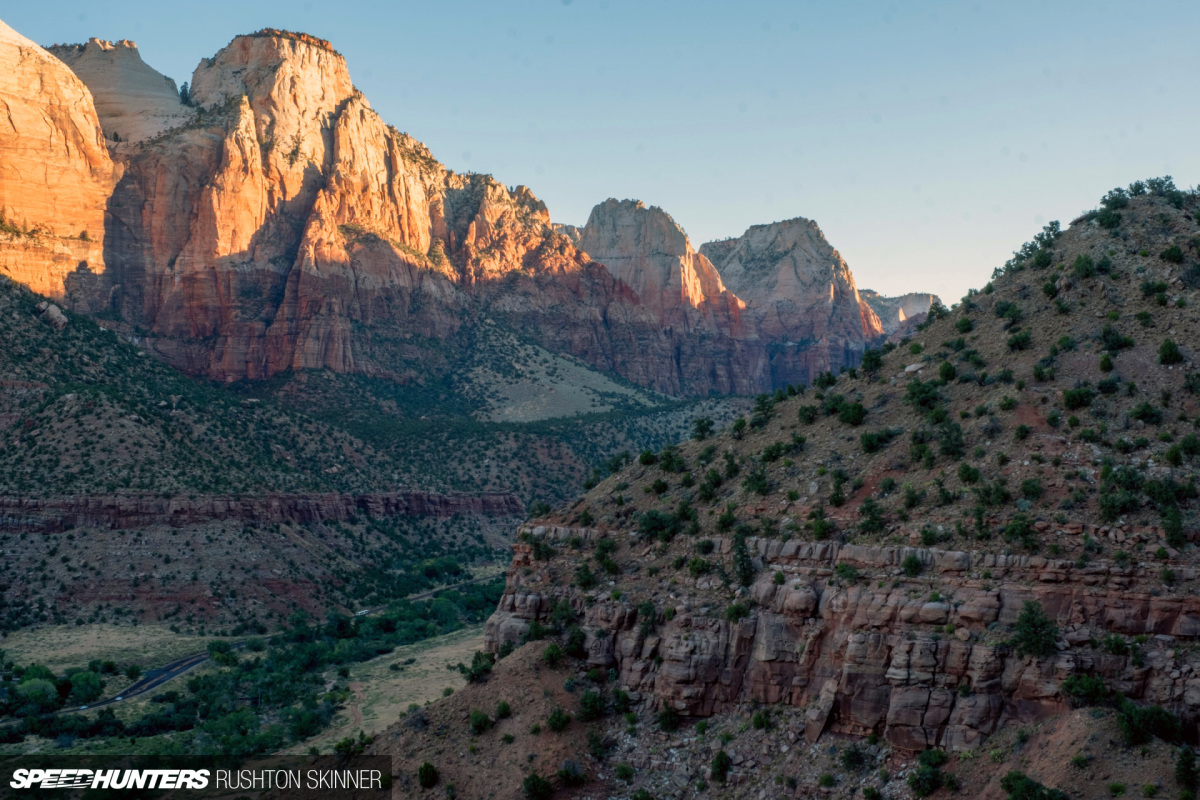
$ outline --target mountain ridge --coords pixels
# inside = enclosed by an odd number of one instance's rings
[[[51,48],[92,87],[115,164],[110,197],[102,204],[107,230],[91,237],[101,251],[60,277],[34,277],[35,270],[16,256],[17,246],[0,246],[0,263],[9,273],[80,310],[114,315],[148,349],[178,368],[220,380],[261,379],[288,370],[318,368],[403,379],[402,352],[388,342],[395,327],[444,339],[460,335],[480,305],[504,310],[504,323],[533,335],[541,346],[577,357],[644,387],[682,397],[722,393],[753,394],[851,365],[880,329],[869,308],[841,289],[824,333],[781,342],[785,329],[743,316],[743,303],[667,214],[647,209],[651,227],[626,226],[624,236],[652,230],[683,253],[676,272],[650,258],[627,259],[639,244],[570,228],[556,229],[544,204],[525,187],[507,188],[485,175],[452,173],[436,161],[422,144],[383,122],[353,85],[343,58],[324,39],[265,28],[236,38],[210,58],[202,59],[192,76],[187,107],[170,96],[173,84],[141,61],[133,42],[90,42]],[[859,319],[842,322],[840,305]]]

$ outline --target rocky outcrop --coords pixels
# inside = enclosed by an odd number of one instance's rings
[[[484,317],[508,326],[550,350],[565,352],[640,385],[673,395],[756,394],[854,363],[880,327],[868,308],[858,301],[850,272],[812,224],[782,223],[749,231],[742,247],[721,257],[747,295],[743,297],[663,210],[611,199],[597,206],[584,228],[554,225],[545,204],[524,186],[506,187],[486,175],[452,173],[419,142],[383,122],[354,86],[343,58],[326,40],[269,28],[234,40],[192,73],[189,107],[181,104],[173,83],[143,63],[131,41],[55,46],[55,58],[28,44],[40,68],[74,90],[80,118],[61,121],[91,131],[95,159],[78,159],[98,175],[113,173],[97,125],[109,132],[119,182],[86,195],[87,213],[54,208],[41,216],[86,220],[91,243],[45,236],[22,239],[5,257],[15,278],[77,310],[116,312],[121,331],[177,368],[219,380],[258,379],[289,370],[318,368],[411,380],[432,369],[453,369],[444,356]],[[747,266],[767,249],[783,246],[767,289],[748,276]],[[38,190],[15,179],[0,181],[0,192],[33,199]],[[40,264],[57,259],[62,267],[48,275]],[[79,79],[91,86],[98,118]]]
[[[135,43],[128,40],[113,42],[93,38],[84,44],[54,45],[47,50],[64,63],[85,83],[92,94],[96,112],[105,135],[112,142],[137,142],[154,137],[167,130],[186,124],[194,118],[195,112],[183,104],[175,82],[147,65],[142,59]]]
[[[114,170],[88,88],[63,63],[0,21],[0,103],[4,108],[0,131],[0,271],[40,293],[62,298],[68,282],[77,274],[88,275],[104,271],[105,206],[113,185]]]
[[[857,364],[864,349],[881,337],[885,330],[872,308],[860,297],[849,267],[812,220],[797,218],[749,228],[741,237],[702,245],[700,252],[715,264],[730,290],[743,300],[767,348],[773,383],[808,382],[815,374]]]
[[[588,665],[617,670],[622,685],[655,706],[670,706],[686,715],[707,716],[749,703],[784,704],[806,709],[809,740],[826,730],[859,735],[876,732],[903,749],[974,749],[1007,720],[1032,721],[1067,709],[1061,683],[1072,674],[1094,674],[1127,696],[1174,709],[1193,729],[1200,717],[1200,662],[1183,643],[1200,638],[1200,599],[1182,593],[1163,593],[1158,576],[1162,564],[1139,566],[1026,556],[902,547],[868,547],[833,543],[750,539],[747,544],[760,573],[740,602],[747,611],[745,618],[725,613],[722,601],[683,601],[687,588],[654,599],[656,617],[648,627],[640,624],[637,599],[613,601],[607,588],[589,594],[545,581],[546,562],[534,561],[532,544],[517,543],[505,594],[487,626],[487,645],[495,651],[503,641],[517,641],[535,618],[544,622],[556,604],[564,600],[583,616]],[[1038,600],[1060,629],[1057,655],[1041,658],[1020,655],[1004,642],[1024,604]],[[540,526],[526,529],[527,539],[595,541],[607,534],[595,530]],[[1139,638],[1119,655],[1097,649],[1094,642],[1110,634]],[[921,578],[905,578],[899,566],[912,555],[924,565]],[[1195,578],[1196,568],[1180,563],[1170,565],[1181,579]],[[716,578],[694,578],[695,590],[704,591]],[[717,539],[716,552],[730,552],[732,541]],[[612,534],[624,546],[624,534]]]
[[[363,495],[325,494],[296,495],[270,494],[252,497],[232,496],[177,497],[169,499],[145,495],[106,495],[41,498],[0,497],[0,530],[56,532],[81,527],[116,530],[161,525],[179,527],[223,520],[230,520],[262,526],[284,523],[298,524],[344,522],[359,516],[374,518],[405,516],[447,518],[457,516],[524,517],[524,504],[514,495],[503,493],[448,495],[415,491]]]
[[[942,303],[937,295],[925,293],[909,293],[894,297],[885,297],[872,290],[862,288],[858,294],[875,312],[879,318],[885,333],[890,336],[898,331],[913,319],[927,314],[932,305]]]

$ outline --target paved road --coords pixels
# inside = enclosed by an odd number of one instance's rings
[[[205,651],[192,654],[171,662],[159,668],[148,670],[144,676],[125,690],[121,695],[97,701],[82,707],[64,709],[59,713],[67,713],[95,709],[132,699],[143,695],[209,661],[209,654]],[[408,596],[406,600],[413,602],[428,599],[441,592],[461,587],[493,580],[500,575],[496,574],[474,578],[460,583]],[[356,618],[380,613],[387,609],[387,604],[354,613]],[[247,639],[230,644],[235,649],[242,649],[252,640]],[[269,639],[280,634],[273,634],[268,636],[256,637],[260,640]]]

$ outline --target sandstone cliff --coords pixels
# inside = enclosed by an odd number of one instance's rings
[[[353,85],[344,59],[328,42],[307,35],[267,29],[240,37],[198,65],[191,78],[191,107],[181,105],[173,83],[143,63],[131,41],[55,46],[55,58],[30,43],[9,45],[14,64],[23,58],[71,89],[60,103],[50,92],[23,103],[73,105],[76,110],[56,124],[91,131],[90,149],[73,146],[58,178],[0,180],[11,218],[45,225],[69,217],[88,229],[90,241],[15,236],[6,257],[15,278],[80,310],[114,312],[147,349],[184,371],[229,381],[315,367],[409,381],[423,371],[452,369],[439,342],[460,345],[485,315],[553,351],[564,352],[640,385],[673,395],[756,394],[856,363],[866,342],[883,332],[878,321],[857,296],[849,270],[810,222],[752,228],[720,265],[693,250],[684,233],[664,211],[632,201],[601,203],[583,228],[555,225],[544,203],[525,186],[505,187],[486,175],[454,173],[436,161],[425,146],[383,122]],[[13,147],[44,147],[53,135],[15,130]],[[52,209],[52,187],[69,182],[74,206]],[[111,135],[116,188],[95,179],[114,174],[97,125]],[[773,254],[773,271],[766,289],[750,273]],[[54,163],[52,154],[30,152],[30,161]],[[87,180],[66,179],[71,170],[89,172]],[[48,271],[37,266],[54,258],[60,266]],[[727,288],[723,269],[738,283]]]
[[[917,316],[927,314],[932,305],[942,303],[938,296],[926,293],[909,293],[894,297],[885,297],[872,290],[860,288],[859,295],[875,312],[879,318],[885,333],[890,336],[898,331],[907,322]]]
[[[47,50],[68,66],[86,85],[92,94],[95,108],[106,137],[115,142],[136,142],[156,136],[166,130],[186,124],[194,117],[194,111],[183,104],[174,81],[151,68],[142,60],[135,43],[128,40],[113,42],[93,38],[84,44],[54,45]]]
[[[0,271],[43,294],[61,297],[70,274],[104,271],[105,205],[112,187],[114,166],[108,154],[89,90],[63,63],[0,21],[0,99],[5,111],[0,129]]]
[[[1187,595],[1160,596],[1158,567],[1139,568],[1096,562],[1078,568],[1072,560],[904,547],[876,547],[749,538],[747,544],[760,576],[747,590],[746,619],[723,617],[724,609],[681,588],[653,599],[656,618],[648,632],[634,598],[619,601],[555,584],[553,566],[535,561],[531,544],[517,544],[506,593],[488,625],[488,647],[519,642],[535,619],[547,625],[553,608],[564,601],[582,616],[588,666],[616,670],[625,688],[687,715],[705,717],[754,703],[783,704],[806,709],[810,742],[826,730],[862,736],[877,732],[904,750],[976,749],[1006,721],[1034,721],[1068,710],[1060,683],[1071,674],[1094,674],[1131,697],[1180,709],[1193,725],[1200,720],[1200,660],[1173,642],[1200,637],[1200,600]],[[1010,629],[1026,601],[1039,601],[1062,629],[1058,655],[1047,658],[1023,656],[992,631]],[[564,547],[571,538],[594,544],[603,535],[591,529],[540,526],[527,528],[525,539]],[[1111,635],[1151,638],[1140,660],[1096,654],[1092,642]],[[652,545],[633,532],[614,536],[620,550],[635,553]],[[910,555],[925,566],[920,579],[894,578]],[[702,594],[719,579],[703,577],[688,582]],[[730,554],[732,539],[716,538],[713,552]],[[1180,580],[1195,580],[1196,569],[1175,565]],[[1162,541],[1151,532],[1144,540],[1156,547]]]
[[[883,334],[883,326],[873,310],[859,295],[848,265],[827,241],[816,223],[802,217],[764,225],[752,226],[739,238],[704,244],[700,251],[711,259],[732,291],[745,302],[762,338],[768,343],[771,370],[777,384],[809,380],[818,373],[856,365],[864,349]]]

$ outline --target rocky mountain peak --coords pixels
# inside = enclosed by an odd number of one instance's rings
[[[907,324],[928,313],[932,305],[942,303],[937,295],[926,293],[908,293],[894,297],[885,297],[872,290],[859,289],[860,297],[871,306],[879,317],[885,332],[890,336]]]
[[[779,384],[854,363],[864,347],[884,331],[876,313],[859,296],[850,268],[813,220],[798,218],[749,227],[741,237],[703,245],[700,252],[711,259],[730,289],[744,301],[762,336],[781,343],[772,354],[772,369]]]
[[[719,313],[739,312],[745,306],[735,295],[727,290],[719,273],[707,258],[694,251],[685,232],[665,211],[655,206],[648,207],[638,200],[618,200],[610,198],[593,209],[579,239],[579,245],[591,258],[604,264],[614,276],[628,285],[647,303],[659,313],[669,316],[685,308],[698,309],[708,307]]]
[[[175,81],[158,72],[143,61],[135,42],[125,39],[114,42],[93,38],[82,44],[55,44],[47,50],[67,65],[88,87],[92,94],[96,110],[106,137],[114,141],[138,142],[156,136],[164,131],[184,124],[194,117],[194,111],[182,103]]]
[[[193,74],[191,97],[196,106],[207,107],[221,105],[242,94],[246,94],[257,114],[273,118],[282,113],[303,109],[306,114],[317,117],[332,115],[342,104],[356,93],[343,56],[332,48],[327,41],[306,35],[267,29],[255,33],[236,37],[213,57],[202,59]]]

